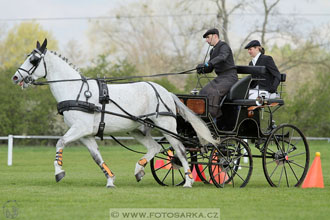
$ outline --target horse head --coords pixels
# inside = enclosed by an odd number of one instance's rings
[[[45,39],[41,46],[39,42],[37,41],[36,47],[27,57],[27,58],[22,65],[18,68],[16,72],[12,78],[13,83],[15,84],[19,84],[22,88],[26,88],[36,80],[42,77],[46,78],[47,74],[46,64],[44,58],[47,51],[47,39]],[[40,64],[42,60],[44,65],[44,68],[40,68]]]

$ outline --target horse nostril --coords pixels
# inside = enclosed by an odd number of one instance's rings
[[[18,80],[18,77],[17,76],[13,76],[12,80],[14,81]]]

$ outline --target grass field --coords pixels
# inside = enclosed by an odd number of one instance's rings
[[[100,148],[104,159],[116,175],[116,189],[109,189],[105,188],[106,180],[101,171],[91,158],[86,148],[74,146],[65,148],[63,158],[66,177],[59,183],[55,183],[53,162],[55,155],[55,148],[49,147],[14,147],[14,153],[13,166],[7,167],[7,146],[0,146],[0,204],[1,208],[8,200],[16,200],[19,209],[17,219],[109,219],[109,208],[221,208],[221,219],[329,219],[330,209],[330,142],[310,142],[311,164],[316,151],[320,151],[322,164],[325,188],[321,189],[281,188],[273,188],[268,185],[262,170],[261,159],[255,158],[253,174],[246,188],[228,188],[219,189],[211,185],[206,185],[197,181],[191,189],[185,189],[181,187],[163,187],[157,184],[151,174],[149,165],[146,169],[146,175],[141,182],[137,183],[133,174],[135,164],[141,156],[117,146],[104,146]],[[1,209],[0,219],[7,219]],[[144,148],[138,146],[133,149],[144,150]]]

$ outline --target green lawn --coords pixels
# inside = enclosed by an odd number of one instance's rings
[[[330,143],[324,142],[310,142],[311,164],[316,151],[320,151],[322,164],[325,188],[321,189],[279,188],[273,188],[268,185],[262,170],[261,159],[255,158],[253,174],[246,188],[226,188],[220,189],[198,182],[190,189],[185,189],[181,187],[163,187],[158,185],[152,176],[148,165],[146,169],[146,175],[141,182],[137,183],[133,174],[135,164],[141,156],[116,146],[99,147],[104,159],[116,175],[116,189],[109,189],[105,188],[106,180],[101,171],[91,158],[86,148],[82,147],[68,147],[64,149],[63,159],[66,176],[61,182],[55,183],[53,161],[55,154],[55,148],[49,147],[14,147],[13,166],[7,167],[7,149],[5,145],[0,146],[0,203],[1,207],[9,200],[16,200],[19,208],[18,219],[109,219],[109,208],[221,208],[221,219],[327,219],[330,212],[330,177],[329,173],[330,167]],[[0,219],[6,219],[1,209]],[[141,147],[134,147],[138,150],[145,150]]]

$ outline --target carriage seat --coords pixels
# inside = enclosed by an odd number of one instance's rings
[[[255,106],[256,104],[256,100],[252,99],[248,99],[248,95],[250,84],[252,80],[252,75],[258,75],[263,74],[266,72],[266,68],[263,66],[237,66],[237,73],[249,74],[249,75],[241,79],[234,84],[231,88],[226,96],[221,102],[221,106],[224,104],[222,103],[238,105]],[[267,104],[278,103],[283,106],[284,102],[282,99],[267,99]],[[286,78],[286,74],[281,74],[281,82],[285,82]]]
[[[266,70],[265,66],[236,66],[237,72],[237,73],[242,74],[249,74],[249,75],[241,79],[234,84],[229,91],[228,95],[227,93],[226,101],[230,101],[242,99],[247,99],[248,97],[248,92],[252,79],[252,75],[255,74],[259,75],[263,74],[267,71]]]
[[[249,75],[245,77],[236,82],[230,89],[228,94],[227,95],[226,100],[229,101],[235,100],[238,99],[246,99],[248,94],[248,90],[253,76]]]
[[[252,81],[252,76],[250,75],[248,75],[238,81],[232,86],[227,95],[223,100],[225,104],[244,105],[255,105],[255,100],[248,99],[248,93],[251,81]]]

